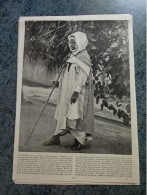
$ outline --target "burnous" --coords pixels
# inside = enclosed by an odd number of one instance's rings
[[[57,125],[54,133],[52,137],[48,140],[42,144],[47,146],[51,145],[60,145],[60,136],[62,136],[69,132],[75,137],[75,141],[72,147],[73,150],[80,149],[84,144],[86,139],[91,140],[93,131],[93,89],[92,74],[91,63],[89,55],[87,52],[86,48],[88,44],[88,40],[86,34],[82,32],[76,32],[68,37],[69,42],[69,46],[71,53],[66,63],[66,67],[62,73],[59,83],[59,93],[57,101],[57,105],[55,114],[55,118],[57,121]]]

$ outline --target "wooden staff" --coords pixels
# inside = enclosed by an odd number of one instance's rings
[[[33,127],[27,140],[25,144],[26,145],[27,145],[36,127],[38,123],[38,122],[42,115],[46,107],[47,103],[48,103],[51,96],[57,84],[62,72],[63,72],[63,70],[65,67],[66,63],[65,62],[62,66],[58,76],[53,86],[51,91],[45,104],[43,108],[42,109],[42,110],[35,123]]]

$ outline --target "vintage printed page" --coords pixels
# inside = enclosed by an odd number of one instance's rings
[[[18,49],[17,84],[16,118],[15,135],[13,169],[13,179],[15,183],[28,184],[92,184],[139,185],[140,181],[139,176],[138,140],[135,83],[134,66],[132,15],[86,15],[84,16],[59,16],[37,17],[23,17],[19,18]]]

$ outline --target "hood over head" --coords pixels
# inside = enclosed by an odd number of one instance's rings
[[[88,40],[86,34],[82,32],[76,32],[68,36],[69,44],[70,49],[74,55],[75,55],[81,51],[86,49],[86,48],[88,44]],[[76,48],[73,50],[71,47],[70,41],[72,40],[75,40],[76,44]]]

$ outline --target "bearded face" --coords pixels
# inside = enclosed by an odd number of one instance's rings
[[[72,37],[69,41],[69,47],[72,52],[76,51],[78,48],[78,46],[77,45],[74,37]]]
[[[88,44],[88,40],[86,34],[82,32],[76,32],[68,36],[68,41],[69,47],[73,55],[75,55],[80,52],[86,49],[86,48]]]

